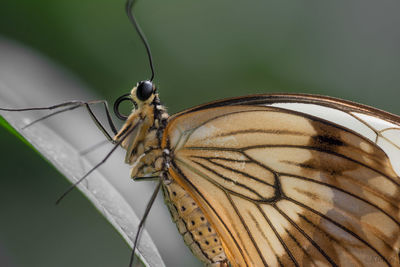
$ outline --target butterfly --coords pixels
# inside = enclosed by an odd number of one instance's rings
[[[131,177],[137,180],[154,178],[160,181],[158,189],[162,189],[168,207],[185,242],[197,257],[207,265],[218,266],[367,266],[398,266],[400,243],[399,178],[400,166],[397,161],[400,149],[400,117],[369,107],[329,97],[293,94],[254,95],[212,102],[169,116],[158,95],[158,90],[152,81],[153,75],[151,79],[140,82],[130,92],[117,100],[115,107],[116,114],[126,122],[116,133],[114,137],[109,136],[116,148],[122,146],[126,151],[125,162],[132,166]],[[124,100],[133,102],[136,107],[127,117],[119,113],[118,106]]]
[[[129,97],[139,107],[128,117],[126,122],[114,139],[126,149],[126,162],[133,165],[131,177],[162,176],[161,186],[168,206],[181,234],[195,255],[208,265],[227,266],[228,262],[233,266],[398,266],[400,243],[400,164],[392,159],[398,158],[400,151],[400,117],[369,107],[329,97],[295,94],[254,95],[217,101],[196,107],[169,117],[159,100],[156,88],[151,81],[142,81],[134,88]]]

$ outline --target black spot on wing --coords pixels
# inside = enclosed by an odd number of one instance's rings
[[[313,136],[314,142],[322,145],[335,146],[343,146],[344,144],[340,139],[332,136],[316,135],[318,136]]]

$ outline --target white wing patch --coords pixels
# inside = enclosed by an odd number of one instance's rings
[[[273,106],[308,114],[340,125],[352,130],[374,142],[376,144],[387,154],[394,170],[400,177],[400,126],[390,122],[374,116],[356,112],[347,112],[337,109],[316,104],[298,103],[276,103],[274,104],[267,104],[267,106]]]

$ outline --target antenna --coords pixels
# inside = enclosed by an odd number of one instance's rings
[[[151,52],[150,47],[146,38],[135,18],[134,14],[133,13],[133,4],[134,6],[136,0],[126,0],[125,10],[130,21],[135,28],[144,45],[146,49],[151,70],[151,76],[150,81],[153,81],[154,77],[154,68],[152,56]]]

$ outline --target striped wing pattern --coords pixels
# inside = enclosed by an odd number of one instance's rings
[[[400,244],[400,179],[394,170],[386,153],[371,140],[347,128],[317,117],[280,107],[265,106],[265,101],[254,103],[245,102],[229,105],[214,104],[193,109],[175,116],[170,121],[164,134],[163,146],[173,151],[169,174],[197,201],[220,236],[227,256],[233,266],[400,266],[399,252]]]

